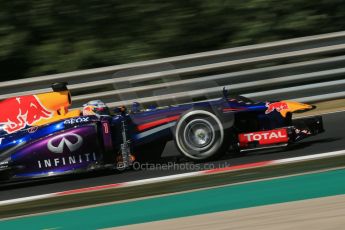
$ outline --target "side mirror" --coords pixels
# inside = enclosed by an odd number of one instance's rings
[[[228,99],[229,95],[229,91],[230,90],[226,89],[226,86],[225,88],[224,86],[222,91],[223,97],[224,99]]]

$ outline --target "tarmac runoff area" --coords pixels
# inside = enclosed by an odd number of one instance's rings
[[[148,198],[112,204],[105,204],[100,206],[42,214],[16,218],[0,221],[0,229],[102,229],[118,227],[125,229],[211,229],[301,229],[305,227],[309,229],[343,229],[345,222],[345,168],[334,170],[305,174],[235,185],[231,185],[157,197]]]
[[[258,230],[280,230],[303,229],[310,229],[317,230],[332,229],[336,230],[340,229],[344,229],[345,223],[345,195],[336,196],[284,203],[251,208],[200,215],[146,223],[114,228],[108,228],[114,230],[149,230],[156,229],[173,230],[177,229],[192,230],[217,230],[234,229],[249,230],[253,229]]]

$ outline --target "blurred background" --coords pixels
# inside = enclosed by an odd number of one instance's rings
[[[142,1],[134,0],[128,1],[110,0],[104,1],[90,0],[86,1],[20,0],[10,1],[0,0],[1,9],[0,14],[0,57],[1,81],[86,69],[186,54],[278,40],[343,30],[345,26],[345,5],[343,0],[291,0],[287,1],[273,0],[217,0],[154,1],[150,0]]]

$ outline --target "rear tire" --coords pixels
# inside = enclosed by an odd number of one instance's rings
[[[187,113],[181,117],[176,126],[174,134],[175,138],[175,144],[178,150],[187,158],[193,161],[198,162],[208,161],[214,159],[221,157],[226,151],[228,149],[231,142],[228,140],[229,132],[225,130],[221,121],[217,116],[210,112],[205,110],[194,110]]]

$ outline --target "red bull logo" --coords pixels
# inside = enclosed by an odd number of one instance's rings
[[[281,112],[283,110],[288,110],[289,108],[287,103],[285,102],[277,102],[271,103],[267,102],[266,104],[267,110],[266,108],[265,114],[268,114],[274,111]]]
[[[27,125],[31,126],[36,122],[42,119],[47,119],[52,117],[53,113],[44,107],[39,100],[36,95],[30,95],[26,96],[21,96],[7,99],[1,102],[0,103],[0,109],[1,107],[0,116],[0,125],[3,125],[3,129],[8,133],[12,133],[22,129]]]
[[[93,115],[96,113],[93,112],[94,106],[85,106],[83,109],[83,116],[89,115]]]

